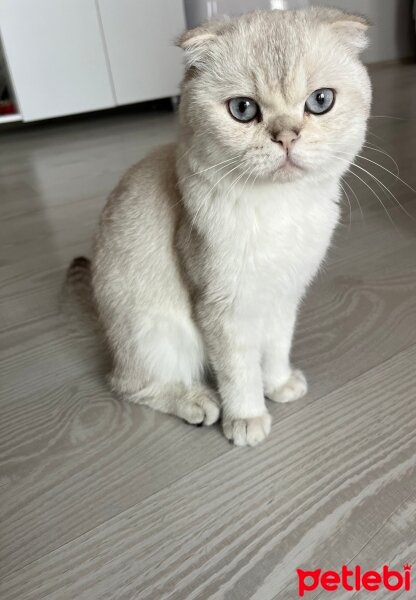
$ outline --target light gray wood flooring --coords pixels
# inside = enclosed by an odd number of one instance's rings
[[[305,370],[311,388],[307,398],[293,405],[270,407],[274,422],[268,442],[254,449],[237,449],[228,444],[218,428],[193,428],[174,418],[120,402],[112,397],[105,384],[106,363],[87,329],[75,328],[60,311],[59,294],[70,258],[87,252],[104,198],[126,168],[156,146],[175,137],[176,118],[168,112],[103,114],[0,131],[0,597],[5,600],[191,599],[262,600],[291,600],[297,598],[296,568],[341,568],[343,563],[376,570],[385,563],[397,568],[416,559],[416,193],[370,160],[395,172],[395,164],[379,148],[395,157],[403,180],[416,189],[416,65],[372,68],[375,100],[368,141],[379,149],[364,151],[368,161],[358,159],[356,163],[380,178],[396,199],[362,171],[355,170],[375,192],[353,176],[346,178],[356,195],[346,186],[343,217],[327,261],[307,297],[300,315],[293,355],[295,363]],[[367,598],[362,594],[339,592],[333,598]],[[378,592],[372,598],[409,597]],[[309,598],[325,596],[316,591]]]

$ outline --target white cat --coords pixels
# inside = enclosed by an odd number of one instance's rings
[[[371,100],[369,76],[357,56],[366,44],[367,20],[332,9],[312,8],[304,10],[255,12],[235,19],[207,24],[184,34],[178,43],[185,51],[186,73],[181,91],[179,143],[161,148],[130,169],[110,196],[102,216],[92,263],[92,283],[96,306],[114,361],[112,387],[121,397],[185,419],[191,423],[213,424],[219,417],[221,407],[224,435],[238,445],[256,445],[269,434],[271,422],[264,398],[285,403],[304,396],[308,388],[303,374],[290,365],[290,349],[298,305],[323,258],[339,217],[339,180],[363,144]],[[207,373],[213,374],[220,397],[206,382]]]

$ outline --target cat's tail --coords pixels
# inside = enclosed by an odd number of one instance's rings
[[[111,361],[106,342],[104,332],[99,319],[95,304],[92,281],[91,261],[84,257],[74,258],[68,268],[60,296],[60,311],[63,318],[62,329],[66,336],[74,342],[71,346],[76,354],[78,360],[86,361],[88,368],[95,366],[102,373],[109,372]]]
[[[100,326],[97,312],[95,307],[92,283],[91,262],[87,257],[80,256],[72,260],[67,271],[61,297],[61,305],[65,316],[69,318],[71,325],[76,325],[83,330],[84,334],[87,329],[92,333],[102,335],[102,330]]]
[[[91,279],[91,262],[87,257],[80,256],[72,260],[67,271],[65,286],[70,296],[75,299],[88,309],[92,310],[93,306],[93,299]]]

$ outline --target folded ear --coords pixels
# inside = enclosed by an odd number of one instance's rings
[[[352,14],[336,9],[330,9],[321,8],[316,9],[321,20],[325,22],[349,45],[351,49],[358,53],[365,49],[368,44],[368,39],[367,32],[371,22],[365,17],[360,15]]]
[[[185,64],[186,68],[202,66],[209,54],[213,44],[215,44],[215,40],[220,36],[227,26],[227,21],[212,21],[185,32],[176,41],[176,45],[185,51]]]

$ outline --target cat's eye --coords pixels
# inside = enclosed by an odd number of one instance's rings
[[[253,100],[249,98],[245,97],[238,97],[228,100],[228,108],[231,115],[237,120],[241,122],[247,123],[257,118],[260,114],[260,110],[258,104]]]
[[[335,93],[333,89],[327,88],[322,88],[313,92],[308,98],[306,102],[305,107],[306,112],[311,113],[317,115],[321,115],[326,113],[331,110],[334,105],[335,101]]]

